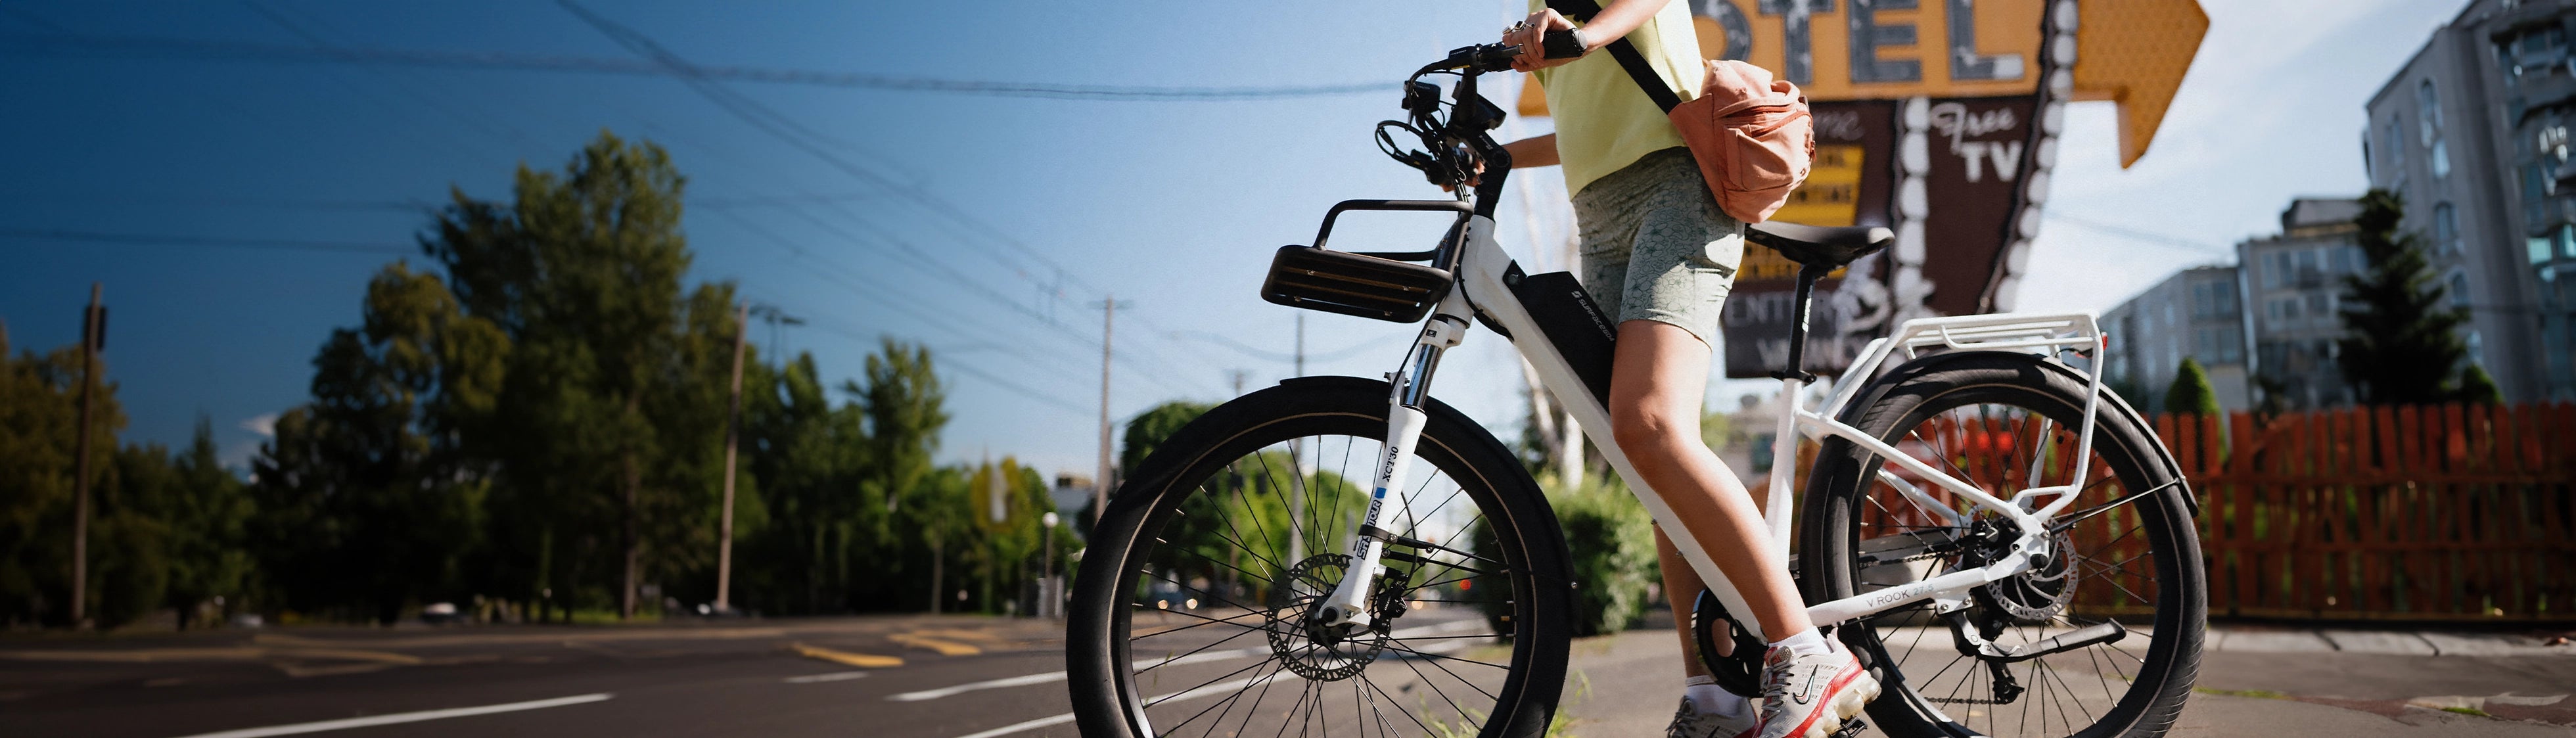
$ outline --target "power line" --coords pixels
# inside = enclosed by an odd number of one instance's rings
[[[380,243],[263,238],[257,239],[243,239],[172,235],[111,233],[54,229],[28,229],[0,228],[0,238],[42,241],[60,241],[151,246],[175,246],[270,250],[286,250],[352,253],[416,255],[420,253],[416,247]]]
[[[959,360],[952,354],[947,354],[945,359],[934,358],[934,363],[943,368],[956,369],[983,379],[1014,393],[1058,407],[1080,415],[1087,415],[1092,409],[1078,406],[1062,398],[1027,386]],[[876,337],[861,335],[858,331],[846,327],[836,319],[822,313],[811,313],[819,318],[815,325],[823,330],[861,341],[872,340]]]
[[[695,76],[723,80],[893,91],[1068,100],[1158,102],[1212,102],[1287,99],[1389,92],[1393,86],[1385,82],[1291,86],[1189,86],[1084,84],[910,77],[853,72],[734,66],[694,67],[686,74],[660,65],[632,60],[484,51],[413,50],[342,46],[315,48],[255,42],[73,34],[0,34],[0,53],[123,58],[173,58],[298,63],[319,63],[654,76]]]
[[[2063,214],[2053,210],[2046,212],[2044,217],[2136,241],[2217,256],[2233,256],[2233,249],[2181,237]]]
[[[754,127],[843,171],[968,227],[1042,264],[1053,266],[1060,275],[1069,272],[1047,256],[941,200],[868,167],[845,159],[816,142],[829,139],[774,109],[719,84],[698,67],[647,36],[596,13],[571,0],[558,0],[559,5],[615,42],[675,73],[680,79],[721,108]],[[989,293],[991,289],[971,279],[960,278],[972,288]],[[996,295],[997,299],[1017,307],[1017,301]],[[903,248],[918,252],[918,248],[899,242]],[[996,258],[1001,264],[1012,264],[1011,260]],[[871,230],[885,231],[869,222]]]
[[[773,242],[797,258],[825,267],[825,271],[809,273],[838,285],[860,297],[880,303],[932,326],[964,334],[998,336],[1006,332],[953,312],[935,316],[920,309],[921,300],[870,278],[870,276],[817,257],[791,240],[736,214],[725,212],[725,216]],[[993,347],[1039,366],[1052,366],[1058,359],[1033,355],[1021,346],[997,342]],[[1174,391],[1169,379],[1158,377],[1152,380],[1154,389],[1164,392]],[[1090,346],[1086,337],[1068,336],[1068,344],[1086,349]],[[806,311],[810,314],[829,315],[819,311]],[[969,325],[959,326],[955,321],[965,321]]]

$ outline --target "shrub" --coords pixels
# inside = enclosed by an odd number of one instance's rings
[[[1615,633],[1641,617],[1650,605],[1649,587],[1660,579],[1650,515],[1616,478],[1593,477],[1570,489],[1552,475],[1540,479],[1568,542],[1574,589],[1574,636],[1588,636]],[[1480,520],[1474,536],[1480,550],[1491,551],[1493,536]],[[1505,614],[1507,604],[1496,601],[1482,601],[1490,619]]]

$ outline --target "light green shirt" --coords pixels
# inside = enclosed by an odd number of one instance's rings
[[[1645,94],[1605,47],[1571,63],[1534,72],[1535,80],[1542,85],[1549,111],[1555,117],[1556,141],[1568,192],[1577,192],[1595,180],[1630,165],[1649,152],[1686,145],[1661,109]],[[1658,12],[1626,37],[1668,86],[1685,101],[1695,98],[1705,77],[1705,64],[1699,49],[1688,1],[1669,0]],[[1532,13],[1544,8],[1545,0],[1531,0]]]

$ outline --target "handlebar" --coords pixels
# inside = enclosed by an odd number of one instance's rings
[[[1573,31],[1569,30],[1549,31],[1542,38],[1542,48],[1545,59],[1568,59],[1582,57],[1586,51],[1578,41]]]
[[[1496,72],[1510,70],[1512,61],[1520,54],[1522,46],[1515,44],[1483,44],[1455,49],[1443,60],[1423,67],[1415,76],[1441,71],[1468,70],[1475,72]]]

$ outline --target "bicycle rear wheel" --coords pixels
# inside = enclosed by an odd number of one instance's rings
[[[1076,717],[1085,736],[1398,735],[1536,737],[1547,729],[1565,673],[1571,606],[1564,542],[1541,493],[1506,447],[1454,410],[1435,403],[1412,461],[1411,484],[1399,491],[1407,513],[1383,525],[1389,533],[1435,546],[1391,545],[1371,608],[1376,625],[1353,634],[1310,626],[1304,615],[1340,581],[1386,430],[1387,384],[1348,378],[1296,379],[1222,405],[1174,434],[1113,498],[1086,551],[1069,616],[1067,656]]]
[[[2063,365],[2025,354],[1984,351],[1939,355],[1901,367],[1860,392],[1852,425],[1945,472],[2006,500],[2017,490],[2072,483],[2076,468],[2087,469],[2084,486],[2062,514],[2046,565],[1978,589],[1965,610],[1944,614],[1929,601],[1846,624],[1837,633],[1879,677],[1886,693],[1870,706],[1871,721],[1891,736],[2159,736],[2170,730],[2195,679],[2206,614],[2206,591],[2196,531],[2184,490],[2151,433],[2116,396],[2103,395],[2090,458],[2075,458],[2086,393],[2085,379]],[[1998,558],[2013,534],[1995,529],[1999,519],[1922,480],[1895,475],[1923,491],[1919,500],[1880,476],[1899,468],[1846,440],[1824,443],[1809,485],[1802,582],[1811,601],[1838,599],[1913,582]],[[1960,634],[1974,634],[2001,646],[2045,652],[2050,638],[2091,633],[2118,638],[2023,660],[1980,656]]]

